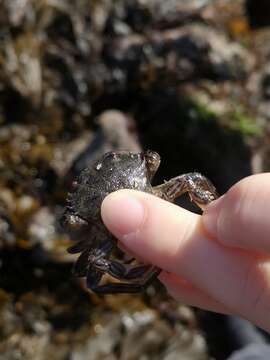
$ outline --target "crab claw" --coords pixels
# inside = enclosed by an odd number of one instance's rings
[[[83,227],[84,226],[88,225],[87,221],[83,219],[77,215],[69,212],[69,209],[67,209],[62,216],[60,220],[60,225],[64,228],[70,230],[77,230]]]

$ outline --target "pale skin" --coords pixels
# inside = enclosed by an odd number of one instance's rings
[[[166,201],[149,194],[130,190],[120,190],[107,196],[103,202],[101,211],[103,220],[108,229],[118,238],[122,245],[137,257],[162,269],[159,278],[173,297],[184,303],[204,309],[221,313],[237,315],[247,319],[264,329],[270,332],[270,173],[249,176],[236,184],[220,198],[207,206],[202,216],[192,213]]]

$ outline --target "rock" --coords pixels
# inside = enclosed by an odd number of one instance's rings
[[[65,176],[65,183],[69,186],[79,173],[85,168],[89,166],[101,156],[105,153],[111,151],[126,150],[134,152],[139,152],[141,149],[137,135],[135,124],[132,118],[120,111],[114,109],[105,111],[99,115],[96,121],[100,127],[93,138],[88,142],[74,160]]]
[[[180,358],[184,360],[207,360],[207,356],[205,350],[206,345],[201,335],[195,331],[191,330],[186,330],[179,324],[173,327],[163,319],[159,318],[158,313],[150,309],[139,311],[131,312],[126,309],[121,311],[120,316],[113,315],[110,319],[104,316],[102,322],[94,326],[95,332],[87,341],[85,345],[80,348],[75,349],[71,357],[72,360],[81,360],[86,359],[97,360],[102,359],[117,360],[130,360],[143,358],[148,359],[158,359],[175,360]]]
[[[152,31],[146,36],[136,34],[124,37],[117,37],[113,40],[107,43],[105,47],[106,63],[112,75],[117,71],[122,76],[118,77],[122,87],[127,86],[138,88],[142,88],[144,91],[158,85],[159,87],[166,86],[175,86],[180,83],[198,79],[206,78],[218,81],[243,79],[253,64],[252,56],[243,48],[238,44],[229,41],[224,35],[208,26],[196,24],[192,24],[181,27],[162,31]],[[110,81],[117,81],[115,78]]]
[[[28,235],[29,233],[29,240],[32,246],[40,244],[48,251],[52,251],[55,247],[54,242],[56,235],[55,223],[56,223],[55,215],[49,207],[41,207],[32,217],[29,222]]]

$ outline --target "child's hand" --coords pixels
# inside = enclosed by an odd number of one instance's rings
[[[270,173],[247,177],[235,185],[223,196],[209,205],[203,215],[199,216],[149,194],[130,190],[121,190],[107,196],[102,205],[102,213],[103,221],[111,232],[123,243],[125,247],[140,258],[164,270],[159,277],[171,295],[185,303],[205,309],[223,313],[239,315],[270,331]]]

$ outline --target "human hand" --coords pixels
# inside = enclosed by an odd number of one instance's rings
[[[108,195],[103,202],[101,212],[104,223],[126,248],[146,262],[155,265],[163,270],[159,278],[172,296],[181,301],[190,305],[217,312],[242,316],[270,332],[270,173],[247,177],[235,185],[223,196],[209,205],[202,216],[195,214],[149,194],[130,190],[121,190]]]

